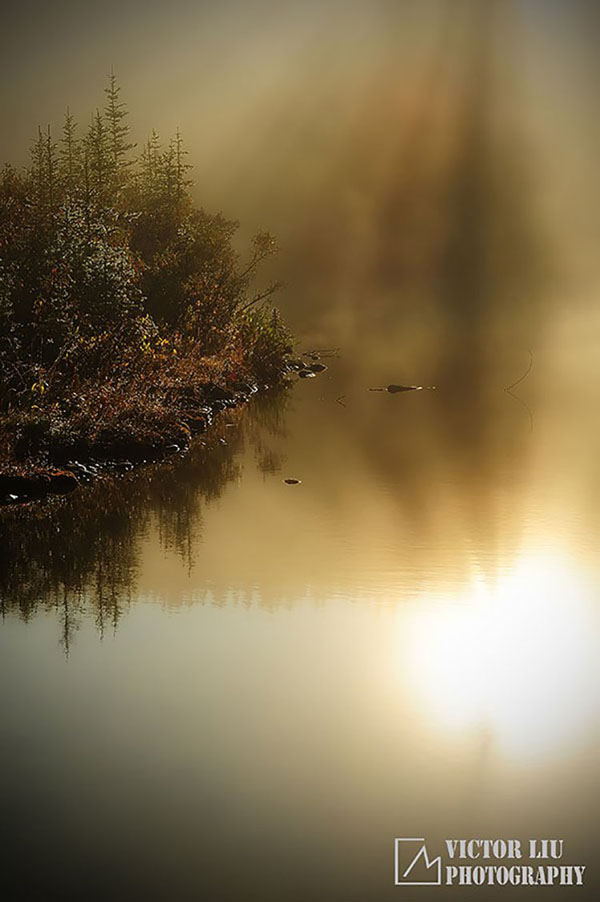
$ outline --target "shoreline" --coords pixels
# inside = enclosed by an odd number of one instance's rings
[[[174,424],[174,428],[150,440],[144,434],[136,434],[133,429],[128,439],[118,435],[111,441],[80,443],[79,448],[60,442],[48,451],[46,462],[29,460],[0,463],[0,509],[19,508],[26,504],[42,501],[52,495],[67,495],[80,487],[102,477],[130,471],[144,465],[165,462],[177,455],[185,455],[190,449],[194,438],[209,431],[220,414],[227,410],[234,410],[247,404],[254,395],[285,385],[285,376],[273,385],[250,382],[234,382],[226,386],[215,383],[203,383],[202,388],[204,403],[186,414]]]
[[[242,408],[256,395],[288,387],[301,379],[317,376],[328,368],[313,354],[309,355],[313,362],[289,358],[284,362],[284,370],[272,382],[221,380],[221,384],[210,381],[194,384],[193,393],[202,400],[193,406],[189,406],[165,428],[165,422],[145,423],[150,430],[136,431],[136,425],[132,420],[120,425],[120,430],[101,440],[85,437],[71,442],[60,436],[36,458],[13,459],[0,464],[0,510],[4,511],[43,501],[49,497],[70,494],[78,488],[102,478],[120,475],[146,465],[166,463],[175,457],[186,455],[191,449],[194,439],[211,431],[217,424],[222,413]],[[221,436],[216,440],[223,444],[226,440]],[[123,430],[128,429],[130,433],[124,438]],[[292,382],[291,375],[298,377]]]

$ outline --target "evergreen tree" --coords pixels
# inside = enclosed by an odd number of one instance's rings
[[[92,198],[92,188],[89,141],[85,140],[83,145],[82,162],[82,181],[83,205],[85,224],[86,238],[89,244],[91,236]]]
[[[50,127],[48,124],[45,134],[38,125],[38,135],[31,147],[32,164],[30,170],[33,197],[39,213],[43,215],[53,212],[58,198],[58,177],[57,173],[56,144],[52,139]]]
[[[75,190],[80,180],[81,172],[81,148],[76,137],[77,123],[67,106],[63,127],[60,152],[61,170],[62,182],[68,194],[72,194]]]
[[[47,206],[45,174],[45,168],[46,150],[44,137],[40,126],[38,126],[38,131],[36,140],[32,143],[30,151],[31,157],[31,165],[30,172],[33,196],[39,212],[42,212]]]
[[[156,199],[160,193],[161,147],[160,140],[157,132],[153,128],[151,136],[146,142],[139,161],[140,177],[140,185],[142,196],[146,201],[152,201]]]
[[[121,189],[126,177],[126,171],[130,163],[126,158],[127,153],[136,146],[127,140],[129,132],[129,127],[124,121],[128,114],[125,104],[120,99],[120,88],[117,84],[115,74],[111,72],[108,85],[104,90],[107,98],[104,113],[106,122],[108,150],[111,172],[116,187]]]
[[[176,153],[174,142],[171,141],[166,151],[160,156],[159,165],[159,188],[161,196],[165,203],[170,207],[174,206],[177,199],[177,176]]]
[[[91,121],[86,138],[89,157],[90,181],[98,202],[102,203],[108,198],[109,178],[111,170],[111,161],[109,143],[109,134],[101,112],[97,109]]]
[[[48,124],[46,134],[44,138],[45,162],[45,173],[47,188],[47,193],[48,207],[50,212],[54,212],[58,193],[57,162],[56,156],[57,144],[52,140],[50,124]]]
[[[176,195],[178,203],[182,203],[187,187],[191,184],[191,180],[186,179],[186,173],[193,167],[184,160],[188,153],[183,147],[183,140],[178,127],[174,141],[176,176]]]
[[[143,149],[138,161],[138,166],[139,170],[138,177],[138,182],[141,194],[146,195],[150,193],[153,179],[153,173],[150,144],[150,139],[144,143]]]

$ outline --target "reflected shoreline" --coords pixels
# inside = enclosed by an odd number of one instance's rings
[[[92,611],[101,636],[109,628],[114,630],[132,598],[138,572],[140,543],[156,521],[162,547],[175,550],[187,567],[192,565],[194,540],[201,535],[203,507],[219,498],[227,484],[239,478],[241,471],[237,458],[245,442],[256,443],[262,426],[275,433],[280,429],[289,389],[282,387],[257,394],[245,409],[230,409],[218,417],[205,436],[194,440],[186,455],[121,474],[110,474],[80,488],[76,494],[0,510],[0,545],[3,550],[0,566],[0,617],[15,612],[27,622],[39,611],[55,611],[62,623],[62,642],[67,654],[79,620]],[[260,464],[266,472],[278,470],[280,460],[265,447],[259,446]]]

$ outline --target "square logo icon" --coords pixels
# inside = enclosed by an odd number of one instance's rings
[[[394,881],[396,886],[404,885],[413,886],[440,886],[442,882],[442,875],[441,856],[431,859],[426,848],[425,839],[421,838],[395,838],[394,843]]]

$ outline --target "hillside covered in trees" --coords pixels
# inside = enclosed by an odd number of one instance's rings
[[[251,288],[261,262],[277,249],[269,233],[255,235],[246,261],[241,259],[232,246],[237,224],[193,206],[189,192],[189,163],[179,131],[165,147],[155,132],[141,148],[130,141],[127,112],[114,76],[109,77],[103,108],[96,111],[85,129],[80,129],[68,109],[60,136],[40,128],[31,148],[30,166],[22,172],[7,164],[0,174],[0,466],[19,461],[49,461],[114,455],[135,445],[144,450],[185,437],[209,399],[243,383],[274,383],[282,377],[291,348],[290,337],[270,301],[277,283],[260,290]]]

